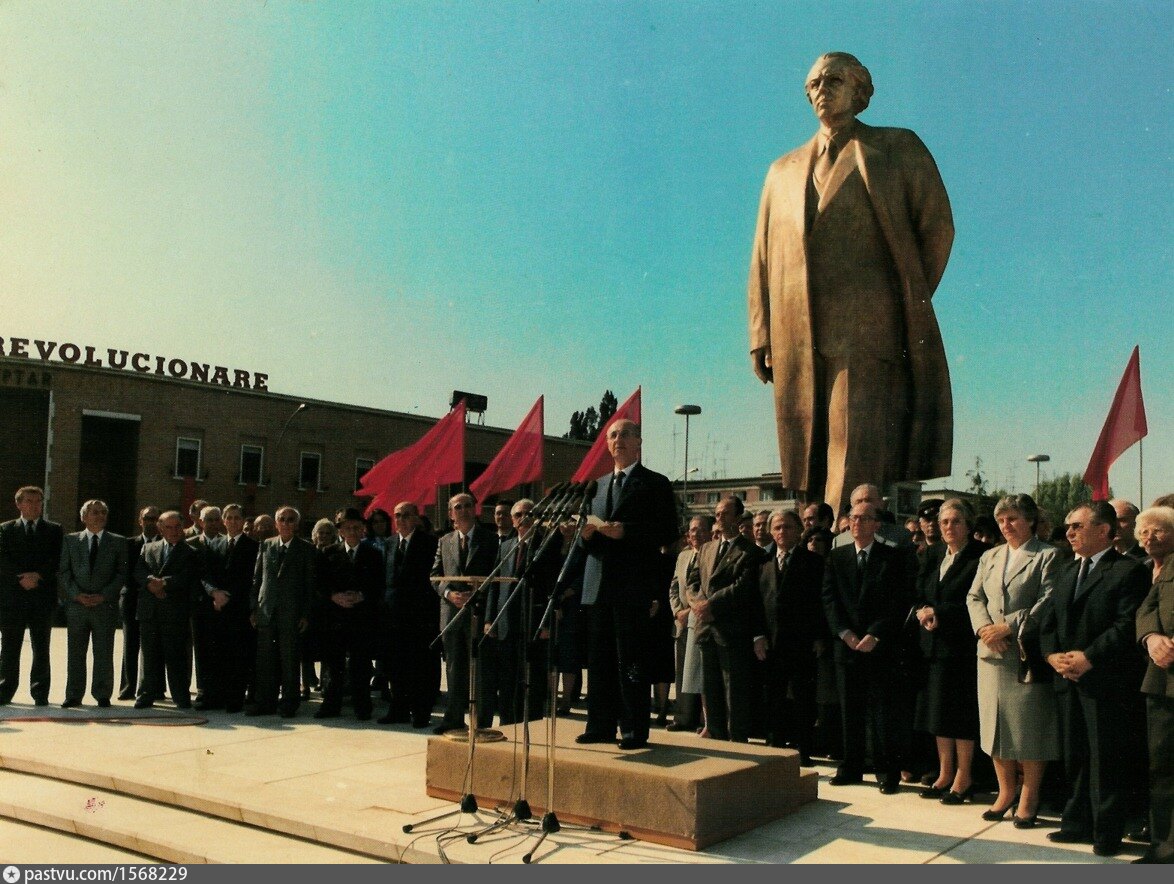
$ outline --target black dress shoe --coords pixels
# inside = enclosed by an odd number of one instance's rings
[[[885,779],[879,783],[879,790],[881,794],[888,795],[897,794],[899,790],[900,780],[899,778]]]
[[[696,726],[691,723],[686,723],[675,721],[666,725],[665,730],[669,732],[690,732],[694,731]]]
[[[577,744],[598,744],[615,742],[615,737],[612,735],[586,732],[574,738]]]
[[[626,737],[619,740],[618,747],[622,750],[635,750],[647,748],[649,746],[647,739],[643,739],[634,737]]]
[[[839,772],[829,780],[830,785],[839,786],[859,784],[863,782],[863,776],[858,774]]]
[[[1001,809],[995,808],[988,809],[982,813],[983,820],[990,822],[995,822],[1004,820],[1008,811],[1015,807],[1015,801],[1006,807]]]
[[[1057,843],[1091,843],[1092,839],[1087,834],[1076,832],[1066,831],[1063,829],[1047,834],[1048,840]]]
[[[38,707],[49,706],[49,701],[45,698],[40,698],[35,700],[34,701],[34,705]]]
[[[107,698],[103,698],[96,701],[98,708],[110,708],[112,702]]]
[[[296,716],[297,712],[297,707],[281,707],[278,714],[282,718],[292,718]]]
[[[407,724],[410,720],[410,714],[401,712],[389,712],[378,719],[378,723],[387,725],[396,724]]]
[[[976,788],[972,785],[960,793],[950,789],[941,799],[941,804],[954,806],[963,804],[967,801],[972,799]]]
[[[241,712],[243,708],[243,704],[229,704],[225,706],[225,712],[228,714],[236,714]]]
[[[438,735],[442,735],[450,731],[457,730],[463,730],[467,728],[466,723],[458,723],[442,721],[440,724],[433,728],[433,734]]]
[[[276,714],[276,709],[267,707],[255,706],[250,706],[245,709],[245,715],[250,717],[265,716]]]
[[[188,710],[192,709],[192,703],[189,701],[177,701],[175,704],[176,709],[184,710]]]
[[[1120,838],[1115,839],[1098,839],[1093,842],[1093,853],[1098,856],[1102,856],[1107,857],[1114,856],[1120,852],[1122,848],[1122,843]]]
[[[1126,840],[1136,843],[1145,844],[1150,844],[1152,840],[1150,827],[1147,823],[1135,831],[1129,833],[1125,836]]]
[[[138,709],[146,709],[154,707],[154,701],[147,698],[140,698],[135,701],[133,708]]]
[[[67,699],[60,705],[63,709],[80,707],[82,705],[82,701],[79,699]]]
[[[358,721],[369,721],[372,717],[372,713],[369,711],[355,711],[355,719]]]
[[[313,717],[316,719],[330,719],[339,717],[340,713],[338,710],[322,707],[315,712]]]
[[[431,716],[414,716],[411,721],[411,726],[415,729],[423,729],[429,727],[431,722]]]

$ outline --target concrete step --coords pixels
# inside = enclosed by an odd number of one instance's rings
[[[225,863],[300,864],[378,863],[384,860],[237,822],[88,785],[8,770],[0,770],[0,817],[58,831],[162,861],[187,864]]]

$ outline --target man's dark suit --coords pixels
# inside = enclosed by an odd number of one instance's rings
[[[612,493],[612,513],[606,511],[613,474],[601,477],[590,514],[623,524],[623,538],[616,540],[595,532],[578,552],[584,555],[581,606],[587,613],[589,633],[588,676],[589,686],[587,723],[584,736],[612,739],[618,726],[623,737],[639,743],[647,740],[650,723],[650,676],[647,655],[660,645],[653,634],[654,624],[650,612],[652,603],[663,592],[660,547],[672,544],[678,535],[675,499],[668,478],[636,462],[618,493]]]
[[[391,700],[387,717],[394,721],[405,721],[409,719],[421,726],[428,722],[440,688],[440,650],[432,644],[440,630],[440,603],[429,579],[439,543],[435,536],[418,526],[404,542],[400,534],[394,534],[386,540],[384,595],[380,610],[380,624],[376,654],[382,657],[391,688]]]
[[[138,601],[141,593],[146,592],[145,587],[140,584],[136,575],[138,562],[144,545],[159,538],[157,534],[148,538],[141,534],[127,539],[127,578],[119,599],[119,612],[123,633],[123,653],[118,697],[123,700],[132,699],[137,692],[139,680],[140,632],[137,616]]]
[[[696,640],[701,650],[707,728],[712,738],[748,742],[752,718],[752,667],[754,663],[753,641],[756,636],[766,636],[767,629],[762,597],[757,588],[764,552],[739,533],[727,542],[718,536],[700,548],[697,566],[688,573],[688,602],[708,601],[712,620],[695,619]],[[723,542],[727,543],[727,551],[719,556]]]
[[[97,701],[110,701],[114,687],[114,636],[118,620],[118,598],[127,579],[126,538],[109,531],[103,531],[91,568],[90,535],[85,531],[69,534],[63,541],[58,578],[61,595],[66,607],[68,654],[65,702],[80,702],[85,692],[87,660],[91,637],[93,645],[93,672],[91,694]],[[92,607],[84,605],[77,599],[80,594],[100,594],[103,598],[101,603]]]
[[[844,741],[844,758],[838,774],[845,779],[860,778],[864,767],[866,735],[871,729],[874,767],[881,785],[899,783],[901,766],[902,722],[898,720],[901,690],[899,660],[901,645],[900,631],[913,602],[913,550],[897,548],[873,541],[863,575],[859,571],[855,543],[832,549],[828,555],[822,591],[824,611],[833,636]],[[848,629],[860,640],[869,634],[879,640],[875,648],[867,653],[851,650],[840,637]]]
[[[28,630],[33,655],[30,682],[30,692],[35,702],[46,704],[50,687],[50,643],[53,613],[57,603],[57,571],[63,538],[61,525],[42,518],[37,520],[33,537],[28,537],[23,520],[16,519],[0,525],[0,704],[10,702],[19,682],[20,658],[25,629]],[[18,574],[36,571],[41,579],[36,589],[26,590],[20,586]]]
[[[338,714],[342,705],[345,684],[344,673],[349,674],[349,684],[355,715],[361,719],[369,718],[371,713],[370,685],[375,631],[384,589],[384,559],[373,546],[360,544],[353,551],[353,560],[344,543],[338,542],[322,550],[317,588],[321,600],[322,620],[321,627],[323,668],[328,674],[321,711],[326,714]],[[362,599],[348,609],[338,605],[332,598],[336,593],[358,592]]]
[[[1149,754],[1149,781],[1151,844],[1145,858],[1153,863],[1174,863],[1174,670],[1161,668],[1149,658],[1141,689],[1146,696]],[[1163,566],[1161,575],[1139,607],[1136,618],[1136,633],[1139,641],[1154,633],[1170,638],[1174,636],[1174,564]]]
[[[229,712],[238,712],[243,708],[246,688],[250,681],[255,659],[255,634],[249,623],[251,591],[259,545],[255,540],[242,533],[231,542],[226,534],[210,539],[205,546],[205,562],[208,569],[207,582],[229,595],[228,602],[217,612],[210,595],[206,591],[199,600],[200,616],[204,630],[204,652],[203,667],[205,675],[203,707],[213,709],[223,707]]]
[[[494,635],[482,643],[482,654],[492,653],[497,663],[482,682],[488,713],[493,705],[503,726],[522,720],[525,702],[522,653],[526,649],[529,678],[530,719],[543,718],[543,703],[545,699],[545,642],[531,641],[543,614],[547,598],[557,578],[560,564],[560,539],[555,537],[532,563],[523,588],[532,605],[527,613],[521,598],[510,601],[519,584],[495,583],[488,587],[485,624],[497,623]],[[520,577],[527,559],[542,548],[543,535],[537,531],[520,543],[517,532],[499,542],[501,577]],[[497,619],[504,606],[505,615]]]
[[[1095,843],[1120,841],[1143,775],[1145,749],[1141,737],[1139,687],[1142,681],[1143,659],[1136,642],[1136,613],[1150,586],[1150,574],[1141,563],[1110,548],[1088,573],[1077,592],[1078,558],[1062,567],[1052,594],[1038,613],[1041,652],[1045,655],[1082,650],[1093,667],[1077,680],[1053,678],[1063,725],[1063,756],[1071,793],[1061,818],[1061,831],[1092,838]]]
[[[431,573],[433,577],[467,576],[488,576],[496,564],[498,552],[498,540],[495,530],[477,522],[470,531],[465,565],[461,566],[460,535],[456,529],[440,538]],[[469,703],[469,643],[471,623],[470,614],[465,614],[455,628],[445,633],[443,643],[446,662],[447,704],[442,726],[457,728],[464,726],[464,715]],[[436,583],[436,592],[441,598],[441,630],[462,610],[443,597],[447,591],[462,592],[472,589],[470,584],[461,582],[453,583],[443,581]],[[483,713],[481,696],[478,696],[478,727],[488,727],[490,723]],[[484,612],[485,589],[470,601]]]
[[[141,635],[143,675],[135,705],[145,705],[162,698],[164,691],[164,675],[173,700],[178,708],[189,708],[192,669],[190,620],[192,607],[199,593],[204,592],[201,584],[203,562],[199,553],[185,542],[176,543],[164,559],[165,540],[145,544],[136,567],[136,581],[144,588],[139,598],[137,612]],[[156,597],[145,585],[156,576],[166,581],[163,599]]]
[[[283,554],[280,537],[269,538],[262,543],[255,563],[250,605],[257,631],[257,655],[255,668],[253,701],[258,712],[269,713],[277,708],[279,683],[281,711],[288,716],[297,711],[300,698],[300,636],[308,618],[317,576],[319,553],[310,543],[297,536],[291,538]]]
[[[780,568],[777,556],[773,556],[760,566],[758,587],[763,601],[768,642],[766,693],[768,745],[781,746],[789,739],[796,743],[801,756],[810,756],[817,710],[816,689],[818,666],[816,643],[828,641],[828,633],[821,595],[825,560],[799,543],[787,554],[785,567]],[[788,690],[793,700],[788,702]]]

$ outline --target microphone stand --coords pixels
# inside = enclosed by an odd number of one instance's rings
[[[469,723],[467,735],[463,735],[468,741],[467,765],[463,783],[464,791],[456,809],[417,823],[406,824],[402,827],[403,833],[410,833],[417,828],[460,813],[477,813],[479,808],[473,790],[475,749],[478,736],[496,741],[505,737],[501,732],[490,729],[480,730],[477,725],[477,652],[480,646],[475,635],[480,623],[478,607],[484,601],[483,588],[497,578],[503,562],[499,561],[485,578],[476,578],[477,582],[470,598],[450,620],[429,646],[435,646],[456,625],[467,612],[471,621],[468,642],[469,674]],[[554,494],[554,490],[564,491],[567,486],[559,485],[542,500],[546,504]]]
[[[532,861],[534,854],[549,835],[559,831],[562,827],[555,811],[555,782],[557,715],[557,669],[555,646],[557,641],[558,621],[554,614],[554,608],[569,579],[574,551],[578,544],[597,489],[597,484],[594,480],[587,485],[584,493],[577,526],[568,553],[550,595],[535,637],[536,640],[544,627],[548,629],[547,677],[549,685],[554,678],[554,689],[548,688],[546,733],[547,741],[547,780],[546,811],[541,820],[539,837],[531,849],[522,857],[523,863],[528,864]]]
[[[531,680],[529,650],[533,588],[530,577],[537,563],[542,561],[545,553],[556,537],[560,537],[556,523],[569,515],[571,503],[577,494],[571,494],[556,507],[552,507],[554,527],[542,540],[537,550],[528,545],[517,585],[498,613],[489,630],[494,630],[517,598],[523,598],[520,631],[523,703],[522,724],[523,743],[521,778],[518,797],[511,812],[487,827],[466,837],[467,842],[473,844],[482,836],[507,827],[515,822],[525,822],[532,819],[532,812],[526,797],[529,772],[530,750],[530,736],[529,725]],[[518,542],[522,543],[531,540],[538,527],[537,520]],[[580,486],[570,486],[577,490]]]

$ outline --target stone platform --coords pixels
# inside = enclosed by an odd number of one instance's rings
[[[700,740],[693,734],[654,732],[648,750],[621,751],[613,744],[578,745],[573,740],[583,729],[580,723],[560,729],[556,739],[554,809],[559,821],[626,833],[636,839],[695,851],[782,818],[817,798],[817,773],[800,768],[797,752],[756,745]],[[520,747],[511,742],[477,742],[471,790],[481,808],[514,807],[521,781]],[[452,740],[445,736],[428,739],[426,783],[427,795],[455,802],[465,793],[469,757],[467,741]],[[536,817],[547,809],[547,734],[532,732],[529,774],[524,796]]]

